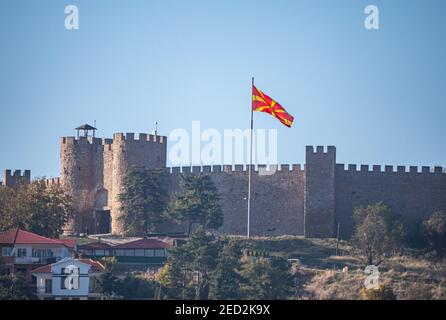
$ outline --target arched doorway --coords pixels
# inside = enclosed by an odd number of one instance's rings
[[[111,217],[110,210],[108,206],[108,191],[102,187],[96,192],[95,199],[94,219],[95,229],[95,234],[106,234],[111,232]]]

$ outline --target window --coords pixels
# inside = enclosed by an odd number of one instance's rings
[[[152,249],[145,249],[145,256],[148,257],[153,257],[154,255],[154,250]]]
[[[126,249],[125,252],[125,256],[134,256],[134,249]]]
[[[144,249],[135,249],[135,256],[142,257],[140,256],[144,256]]]
[[[163,249],[155,249],[155,256],[160,257],[164,257],[165,255],[165,250]]]
[[[116,251],[116,256],[124,256],[124,250],[122,249],[116,249],[115,253]]]
[[[95,250],[95,255],[100,256],[104,256],[105,254],[105,250]]]
[[[25,248],[18,248],[17,251],[17,256],[20,257],[26,257],[27,255],[27,249]]]
[[[2,250],[2,256],[11,256],[11,254],[12,248],[10,247],[3,247]]]
[[[78,290],[79,288],[79,282],[80,274],[79,276],[80,271],[78,267],[69,266],[71,267],[62,268],[61,271],[62,276],[61,277],[61,289],[64,290]]]
[[[52,279],[45,279],[45,293],[47,294],[51,294],[52,292]]]

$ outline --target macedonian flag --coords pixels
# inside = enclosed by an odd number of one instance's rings
[[[268,113],[276,118],[286,126],[290,128],[293,122],[294,117],[287,112],[280,104],[275,101],[258,89],[253,85],[252,88],[252,107],[253,111],[257,111],[264,112]]]

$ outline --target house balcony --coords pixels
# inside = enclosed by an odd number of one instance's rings
[[[17,264],[50,264],[60,260],[60,258],[52,257],[51,258],[45,257],[33,257],[25,256],[23,257],[15,257],[14,263]]]

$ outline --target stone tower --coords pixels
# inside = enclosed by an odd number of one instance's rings
[[[305,177],[306,185],[304,197],[304,237],[331,237],[334,235],[335,213],[335,179],[336,157],[336,150],[334,146],[328,146],[326,153],[322,146],[317,146],[315,153],[313,146],[306,146],[306,158]]]
[[[62,137],[60,150],[61,164],[61,180],[64,187],[71,194],[75,208],[75,216],[72,222],[71,221],[66,231],[75,232],[92,232],[92,217],[91,213],[93,198],[92,200],[98,172],[98,161],[94,160],[102,155],[102,140],[95,138],[85,136],[76,138],[74,137]]]
[[[166,167],[166,137],[154,135],[142,134],[136,140],[133,133],[115,133],[113,139],[100,139],[94,137],[95,128],[85,125],[78,128],[78,137],[62,137],[61,142],[61,182],[66,190],[72,195],[76,214],[65,230],[70,233],[107,233],[122,234],[124,228],[118,218],[121,216],[119,196],[122,191],[123,183],[127,170],[133,166],[151,169]],[[84,130],[84,136],[79,136],[79,130]],[[89,135],[89,131],[93,131],[93,135]]]
[[[108,170],[104,170],[104,176],[111,175],[111,187],[112,191],[111,196],[111,223],[112,234],[123,234],[123,224],[119,219],[122,215],[120,208],[119,196],[122,191],[125,175],[127,171],[130,167],[138,167],[150,169],[166,168],[166,137],[154,135],[140,134],[138,139],[135,140],[134,133],[128,133],[125,135],[121,133],[114,134],[111,148],[112,154],[111,159],[113,164],[106,164]]]

